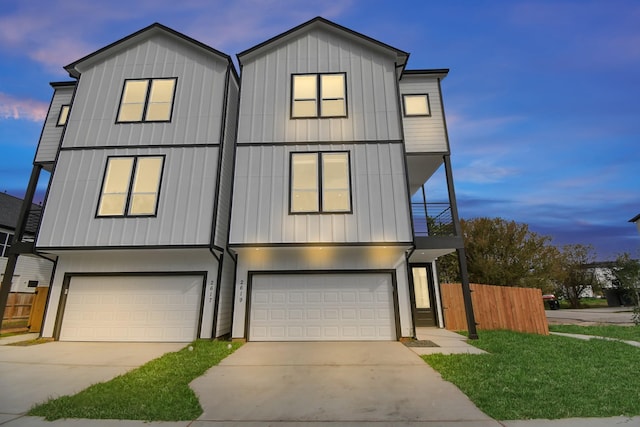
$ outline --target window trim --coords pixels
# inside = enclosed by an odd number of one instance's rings
[[[347,150],[339,151],[291,151],[289,154],[289,175],[288,179],[289,191],[289,215],[304,215],[315,214],[328,215],[353,214],[353,184],[351,170],[351,152]],[[323,180],[324,174],[322,158],[324,154],[346,154],[347,160],[348,192],[349,190],[349,210],[341,211],[328,211],[324,210],[323,195]],[[293,204],[292,200],[293,186],[293,158],[295,154],[315,154],[317,159],[318,186],[317,190],[318,206],[318,211],[292,211]]]
[[[115,124],[144,123],[169,123],[172,121],[174,105],[175,105],[175,96],[177,91],[178,77],[156,77],[152,78],[137,78],[125,79],[122,87],[116,114]],[[154,80],[174,80],[173,91],[171,97],[171,103],[169,117],[167,120],[147,120],[146,117],[150,100],[151,90]],[[123,103],[125,89],[128,81],[147,81],[147,85],[143,108],[141,118],[141,120],[131,121],[124,121],[119,119]]]
[[[151,154],[147,155],[133,155],[135,156],[119,155],[107,156],[106,162],[103,168],[103,177],[96,208],[95,218],[148,218],[157,217],[158,208],[161,192],[166,158],[165,154]],[[133,187],[137,170],[138,158],[161,158],[162,162],[160,170],[154,210],[153,214],[136,215],[129,212],[133,191]],[[125,204],[122,215],[100,215],[100,207],[102,199],[104,195],[104,188],[106,183],[108,166],[112,158],[133,159],[133,163],[129,178],[128,187]]]
[[[58,117],[56,123],[56,127],[62,127],[66,125],[68,121],[70,113],[70,104],[62,104],[59,111]],[[65,122],[60,122],[63,116],[63,112],[66,108],[66,115],[64,121]]]
[[[292,73],[290,80],[290,119],[317,119],[340,118],[348,118],[348,107],[347,84],[347,72],[325,72],[321,73]],[[321,90],[321,81],[323,75],[342,75],[344,83],[344,115],[322,115],[322,102],[323,100]],[[310,75],[316,76],[316,95],[315,99],[316,103],[316,115],[312,116],[294,116],[294,105],[296,100],[294,97],[294,84],[295,76],[308,76]],[[325,98],[328,100],[334,100],[339,98]]]
[[[14,236],[11,232],[2,230],[0,230],[0,233],[6,235],[4,239],[5,239],[4,242],[0,240],[0,258],[8,258],[9,251],[12,245],[13,241],[13,236]]]
[[[406,93],[402,95],[402,101],[403,113],[404,117],[431,117],[431,113],[430,98],[428,93]],[[427,114],[413,114],[407,113],[406,102],[406,96],[422,96],[426,97]]]

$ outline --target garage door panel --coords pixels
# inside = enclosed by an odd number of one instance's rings
[[[94,341],[165,341],[188,342],[197,337],[202,287],[202,278],[198,276],[124,276],[112,277],[98,276],[72,277],[69,285],[60,334],[60,340]]]
[[[257,341],[300,340],[396,340],[394,308],[393,304],[391,278],[389,274],[374,273],[376,274],[321,274],[255,275],[252,279],[251,300],[249,324],[249,339]]]

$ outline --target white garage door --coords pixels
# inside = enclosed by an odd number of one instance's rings
[[[60,340],[73,341],[105,341],[188,342],[196,339],[201,304],[202,276],[142,276],[110,277],[100,276],[82,277],[72,277],[69,285],[60,334]]]
[[[390,274],[307,274],[265,275],[259,274],[252,277],[249,328],[249,340],[256,341],[389,340],[397,340],[396,332],[391,278]]]

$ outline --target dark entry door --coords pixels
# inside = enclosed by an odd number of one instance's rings
[[[437,326],[435,314],[435,306],[433,296],[433,286],[432,281],[431,266],[426,266],[412,267],[412,273],[415,301],[415,326],[420,327]]]

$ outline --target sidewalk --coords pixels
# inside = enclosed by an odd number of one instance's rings
[[[584,340],[599,339],[609,341],[616,341],[620,342],[636,347],[640,347],[640,342],[636,341],[617,339],[619,338],[604,337],[592,335],[577,334],[556,332],[549,332],[553,335],[556,335]]]

